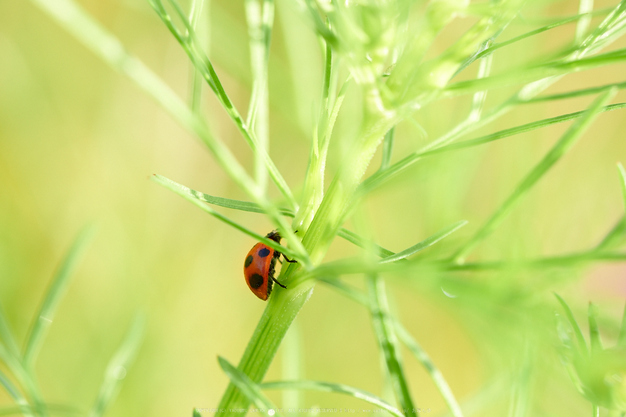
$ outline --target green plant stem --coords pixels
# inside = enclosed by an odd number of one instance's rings
[[[405,416],[416,416],[418,415],[409,390],[404,371],[399,355],[399,347],[395,333],[393,323],[389,318],[390,317],[384,281],[374,274],[367,277],[367,283],[370,301],[373,326],[377,337],[385,358],[388,372],[392,382],[392,386],[397,399]]]
[[[352,151],[346,154],[345,163],[333,180],[302,241],[304,247],[313,265],[319,264],[322,260],[344,221],[355,191],[383,136],[395,123],[394,119],[372,112],[366,119],[361,137],[353,143]],[[237,368],[245,374],[255,383],[261,382],[289,326],[312,293],[314,281],[310,280],[284,290],[279,289],[272,296],[249,343]],[[231,382],[217,407],[224,410],[247,409],[250,403],[248,398],[244,395]],[[291,263],[287,269],[283,281],[296,280],[290,276],[298,268]]]
[[[250,49],[253,79],[252,95],[246,120],[247,127],[253,130],[258,141],[258,145],[267,151],[269,144],[269,96],[268,75],[269,53],[270,42],[274,18],[274,0],[262,0],[260,7],[258,0],[245,0],[246,17],[249,29]],[[255,177],[260,187],[265,190],[267,182],[267,171],[262,153],[255,151]]]
[[[283,338],[299,311],[311,295],[313,290],[313,282],[284,290],[280,288],[275,289],[261,318],[249,342],[237,368],[241,372],[247,376],[251,381],[257,384],[261,382]],[[247,409],[250,404],[250,400],[232,381],[228,386],[218,406],[220,416],[228,417],[240,414],[236,410]],[[294,267],[290,265],[286,274],[287,278]],[[280,281],[286,279],[281,273]]]

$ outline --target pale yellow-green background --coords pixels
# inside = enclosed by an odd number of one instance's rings
[[[93,404],[106,365],[138,310],[148,317],[146,338],[109,415],[188,416],[193,407],[215,408],[228,382],[215,360],[220,354],[236,365],[265,305],[250,294],[242,275],[243,257],[254,242],[149,180],[154,172],[209,194],[240,199],[248,199],[216,165],[205,148],[124,77],[109,68],[47,16],[26,0],[5,0],[0,3],[0,302],[19,341],[23,340],[52,275],[78,231],[91,222],[98,230],[77,270],[43,346],[35,368],[47,402],[72,405],[86,411]],[[463,218],[471,222],[455,239],[469,236],[568,126],[559,125],[482,148],[420,163],[369,199],[361,215],[372,224],[372,233],[381,244],[396,252]],[[521,203],[499,231],[477,249],[479,260],[561,254],[591,247],[611,228],[623,211],[615,163],[626,160],[624,112],[602,114],[574,150]],[[308,159],[311,121],[319,103],[320,49],[307,23],[283,1],[279,0],[271,66],[272,157],[297,194]],[[304,378],[350,384],[383,396],[380,360],[368,315],[363,308],[319,285],[299,316]],[[460,399],[474,392],[493,370],[487,368],[489,353],[481,350],[482,341],[439,301],[394,281],[390,285],[399,316],[432,357]],[[99,21],[183,97],[188,97],[190,68],[185,55],[144,0],[79,1]],[[250,72],[242,1],[212,1],[211,57],[230,96],[245,114],[249,94]],[[626,294],[625,267],[612,265],[589,269],[579,284],[562,289],[582,307],[589,299],[600,303],[606,315],[619,316],[620,301]],[[251,152],[206,88],[203,104],[215,130],[247,167],[251,164]],[[417,115],[432,140],[467,112],[467,101],[448,99]],[[574,28],[568,25],[495,60],[494,73],[566,42]],[[587,98],[519,109],[486,133],[541,118],[584,109],[591,100]],[[405,364],[417,405],[441,412],[444,403],[420,366],[405,352]],[[554,92],[623,80],[624,66],[571,76],[550,90]],[[306,393],[302,406],[372,408],[357,401],[332,395]],[[415,149],[427,141],[409,124],[399,127],[396,156]],[[220,210],[260,234],[273,228],[261,215]],[[577,1],[555,3],[547,12],[555,17],[575,13]],[[445,30],[436,47],[448,45],[460,30]],[[338,241],[331,258],[354,252],[349,245]],[[587,412],[571,387],[564,388],[574,397],[572,411]],[[280,379],[280,351],[267,378]],[[342,161],[336,153],[330,156],[330,170]],[[0,406],[11,404],[7,394],[0,391]],[[513,26],[510,33],[522,33],[531,26]],[[340,121],[338,129],[349,130],[349,118]],[[281,395],[270,393],[272,399],[281,405]]]

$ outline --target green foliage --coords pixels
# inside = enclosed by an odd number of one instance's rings
[[[626,346],[621,339],[616,346],[611,348],[603,348],[601,341],[597,318],[599,314],[597,306],[590,302],[588,312],[590,347],[587,347],[580,328],[573,317],[571,310],[562,298],[556,295],[566,313],[569,323],[575,334],[577,342],[573,345],[566,332],[560,332],[561,340],[565,348],[564,362],[569,369],[572,380],[580,392],[594,405],[594,409],[600,406],[613,411],[626,412]],[[622,329],[626,328],[626,322],[622,319]]]
[[[22,354],[17,347],[17,343],[0,308],[0,361],[10,372],[18,384],[14,385],[0,370],[0,384],[13,399],[18,406],[17,408],[0,409],[0,414],[22,414],[28,416],[46,416],[54,412],[66,414],[76,414],[80,411],[68,406],[45,403],[34,367],[34,362],[43,342],[46,331],[52,324],[57,309],[69,284],[71,276],[94,233],[94,227],[86,227],[79,233],[60,266],[47,290],[40,308],[34,316],[33,324],[24,344],[25,348]],[[138,318],[109,364],[95,404],[89,415],[93,417],[102,416],[106,408],[114,399],[126,374],[127,370],[134,360],[143,334],[143,318]]]
[[[579,274],[583,265],[604,261],[625,261],[626,255],[620,249],[626,237],[626,220],[622,218],[598,245],[572,253],[510,259],[503,254],[494,260],[469,259],[480,243],[484,245],[536,187],[571,150],[603,112],[622,109],[626,103],[608,104],[626,84],[621,82],[545,95],[540,94],[565,77],[578,72],[614,68],[626,61],[626,49],[604,50],[626,33],[626,0],[609,9],[594,12],[592,2],[581,1],[577,14],[539,24],[517,36],[508,35],[511,28],[523,24],[528,1],[506,0],[472,4],[465,0],[417,1],[408,0],[370,1],[303,0],[300,10],[322,45],[320,97],[311,131],[307,170],[303,184],[290,185],[269,152],[271,40],[273,36],[276,5],[273,0],[245,0],[244,9],[248,31],[252,86],[246,116],[238,109],[209,53],[197,35],[199,10],[204,8],[203,0],[192,0],[190,8],[177,0],[148,0],[152,9],[186,55],[194,75],[189,105],[73,0],[31,0],[106,62],[129,78],[207,147],[217,164],[250,201],[235,200],[202,193],[157,174],[151,179],[220,221],[298,261],[283,267],[278,280],[288,287],[275,289],[237,366],[219,356],[218,363],[231,381],[217,406],[220,416],[236,415],[253,405],[268,415],[279,415],[263,389],[309,389],[347,395],[370,402],[393,415],[418,416],[419,409],[401,353],[402,343],[416,356],[454,417],[469,415],[429,356],[403,324],[386,290],[386,279],[399,277],[402,284],[457,301],[449,311],[461,311],[459,322],[486,322],[483,332],[474,339],[483,342],[497,336],[501,355],[490,360],[506,362],[516,373],[507,389],[510,402],[505,409],[488,398],[478,402],[478,414],[485,415],[496,407],[495,415],[525,416],[545,412],[533,403],[534,372],[547,360],[537,351],[551,348],[550,337],[558,333],[566,353],[567,371],[579,392],[594,406],[625,412],[623,355],[626,327],[623,323],[617,348],[603,349],[595,306],[589,306],[590,347],[565,300],[557,296],[567,318],[554,330],[544,326],[548,291]],[[570,121],[574,122],[522,178],[470,237],[456,233],[467,221],[437,225],[440,231],[398,253],[382,247],[357,220],[370,197],[397,176],[410,174],[409,167],[435,157],[454,166],[453,150],[481,150],[491,143]],[[388,377],[395,404],[360,389],[339,383],[307,381],[263,382],[282,341],[319,281],[366,307],[383,359],[383,374]],[[45,331],[46,321],[58,304],[78,249],[73,249],[52,286],[28,338],[25,353],[21,356],[6,321],[0,313],[0,356],[17,383],[0,372],[0,383],[25,415],[45,415],[46,408],[31,368]],[[92,416],[102,415],[119,390],[120,374],[134,358],[140,343],[141,324],[135,324],[109,365]],[[462,118],[449,117],[444,132],[418,147],[408,141],[402,129],[408,124],[429,133],[416,119],[444,101],[462,103]],[[202,112],[200,79],[204,81],[253,156],[250,170],[237,150],[239,146],[220,139],[210,117]],[[546,54],[523,54],[510,66],[492,71],[501,54],[568,24],[576,24],[572,39]],[[595,95],[577,111],[516,125],[505,117],[517,109],[526,112],[529,106]],[[228,217],[212,206],[265,215],[287,240],[284,247]],[[358,257],[327,261],[328,253],[337,235],[358,246]],[[366,294],[341,280],[351,275],[365,277]],[[381,217],[403,228],[405,222],[392,205]],[[498,120],[508,127],[471,139],[467,138]],[[626,206],[626,174],[619,164],[624,202]],[[439,42],[446,31],[454,33],[451,43]],[[403,184],[407,196],[419,181]],[[424,163],[434,176],[446,174]],[[369,168],[380,153],[379,169]],[[469,25],[457,25],[461,16],[469,21]]]

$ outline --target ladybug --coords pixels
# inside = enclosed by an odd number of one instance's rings
[[[284,288],[287,288],[274,278],[275,266],[281,255],[289,262],[297,262],[287,258],[280,252],[260,242],[250,250],[244,261],[244,275],[247,283],[251,291],[259,298],[263,300],[267,300],[272,290],[273,282]],[[276,229],[265,236],[279,244],[282,237]]]

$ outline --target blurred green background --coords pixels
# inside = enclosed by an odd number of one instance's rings
[[[96,234],[80,263],[48,334],[35,367],[46,401],[88,410],[94,402],[106,365],[139,310],[148,317],[145,340],[108,415],[188,415],[193,407],[215,408],[228,382],[216,363],[217,354],[237,363],[265,305],[249,292],[242,275],[242,259],[254,242],[147,179],[154,172],[211,195],[248,200],[212,160],[205,148],[126,78],[113,71],[29,1],[7,0],[0,3],[0,302],[19,341],[23,340],[54,272],[76,235],[86,224],[96,224]],[[424,161],[368,198],[360,215],[380,245],[398,252],[457,220],[468,219],[471,224],[450,239],[454,243],[470,236],[568,126],[563,124],[474,149]],[[548,174],[490,239],[479,246],[476,259],[524,258],[563,254],[591,247],[603,237],[623,213],[616,162],[626,163],[625,113],[617,111],[601,115],[569,155]],[[311,130],[321,84],[321,51],[307,20],[286,1],[278,1],[270,69],[272,157],[296,194],[305,175]],[[366,310],[319,284],[297,320],[304,377],[353,385],[383,396],[384,383],[377,346]],[[402,280],[388,280],[398,315],[440,368],[459,399],[468,398],[493,376],[494,360],[482,336],[463,320],[464,310],[452,307],[443,294],[423,294]],[[185,55],[144,0],[83,0],[78,2],[183,97],[189,96],[191,68]],[[249,54],[242,2],[210,1],[210,55],[227,90],[239,108],[246,110],[250,89]],[[588,300],[598,302],[606,316],[619,317],[626,290],[626,266],[613,264],[588,268],[577,282],[558,289],[582,309]],[[396,159],[443,133],[469,109],[467,99],[442,101],[415,116],[430,136],[427,140],[409,123],[398,127]],[[494,72],[566,42],[572,36],[573,26],[566,26],[495,57]],[[252,161],[252,154],[207,88],[203,97],[203,111],[209,115],[215,130],[243,163]],[[543,118],[585,109],[590,98],[521,108],[481,134]],[[417,405],[438,412],[446,407],[422,368],[405,351],[407,372]],[[570,76],[549,90],[553,92],[623,80],[624,65]],[[304,393],[302,406],[371,408],[355,400],[326,394]],[[227,215],[263,235],[273,228],[261,215],[231,211]],[[576,14],[577,1],[564,1],[529,11],[549,16]],[[586,415],[585,403],[563,378],[563,399],[571,396],[570,411]],[[355,253],[353,247],[338,241],[329,258]],[[281,378],[280,351],[266,379]],[[447,45],[459,34],[453,28],[442,33],[440,45]],[[339,120],[337,136],[351,128],[349,113]],[[528,30],[523,24],[511,27],[510,37]],[[340,161],[336,151],[329,159],[331,173]],[[0,406],[12,404],[6,393],[0,391]],[[598,9],[615,3],[596,2]],[[269,394],[280,405],[279,393]],[[623,92],[614,101],[625,101]]]

